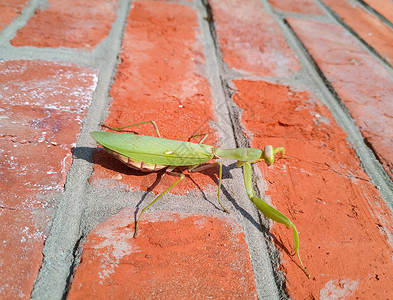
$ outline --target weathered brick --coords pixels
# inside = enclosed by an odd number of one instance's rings
[[[151,1],[134,1],[131,9],[123,42],[121,58],[122,62],[118,67],[118,72],[110,94],[114,99],[111,104],[109,118],[104,122],[111,126],[123,126],[143,121],[155,120],[160,130],[162,137],[187,141],[192,134],[209,132],[213,133],[208,124],[214,120],[213,107],[209,85],[205,76],[205,62],[202,45],[198,38],[199,34],[197,12],[192,8],[172,3],[166,3]],[[101,178],[113,178],[115,185],[118,180],[132,188],[147,190],[157,180],[157,173],[148,173],[141,175],[140,171],[134,171],[119,162],[114,158],[101,151],[95,154],[95,171],[91,183],[96,182]],[[209,186],[217,188],[215,182],[208,176],[200,174],[193,174],[192,178],[202,188]],[[180,193],[196,190],[196,185],[190,180],[186,179],[179,183],[171,192]],[[146,125],[130,128],[130,132],[154,136],[155,132],[150,123]],[[177,178],[165,175],[153,192],[162,192]],[[210,144],[215,142],[214,134],[211,134],[206,142]],[[196,138],[191,141],[196,142],[200,139]]]
[[[2,0],[0,3],[0,31],[2,30],[13,21],[16,17],[20,15],[23,8],[27,5],[28,1],[29,0]]]
[[[1,284],[0,297],[7,298],[28,298],[41,263],[46,226],[49,219],[48,209],[52,209],[54,197],[62,190],[68,169],[71,163],[71,148],[75,145],[81,124],[81,120],[85,115],[96,84],[95,71],[69,64],[37,61],[2,61],[0,65],[0,126],[1,130],[0,141],[0,153],[2,158],[0,162],[0,222],[1,226],[0,235],[1,244],[0,253],[0,280]]]
[[[133,239],[134,227],[129,225],[134,215],[134,209],[125,209],[94,228],[87,238],[81,260],[81,264],[77,267],[74,280],[68,299],[150,299],[154,298],[167,299],[257,299],[256,289],[247,246],[244,240],[244,235],[239,226],[234,224],[233,220],[194,215],[164,214],[148,214],[142,224],[139,236]]]
[[[379,19],[375,16],[366,12],[361,6],[344,1],[330,0],[324,0],[325,3],[350,27],[355,31],[357,35],[365,41],[372,47],[385,59],[393,66],[393,45],[391,41],[393,38],[393,30],[387,26]]]
[[[340,96],[370,145],[388,172],[393,168],[391,149],[392,76],[383,64],[374,59],[340,24],[323,23],[309,20],[311,14],[318,19],[325,14],[315,3],[327,5],[365,41],[391,63],[391,47],[387,41],[392,32],[368,12],[353,3],[366,3],[393,23],[392,3],[387,0],[337,1],[212,0],[213,22],[224,61],[231,70],[221,70],[239,78],[243,75],[256,80],[257,76],[270,76],[293,87],[260,81],[234,80],[235,102],[243,111],[241,121],[254,147],[262,148],[266,143],[286,147],[288,157],[269,167],[260,162],[259,167],[267,181],[267,186],[260,185],[275,205],[295,223],[300,232],[302,258],[311,275],[311,281],[302,273],[296,257],[291,258],[292,234],[283,225],[274,224],[272,231],[275,243],[282,252],[283,262],[280,268],[286,276],[289,295],[294,299],[321,298],[389,299],[391,295],[393,229],[391,213],[363,170],[346,136],[325,107],[309,92],[294,87],[297,80],[306,81],[297,58],[287,44],[277,20],[287,12],[304,14],[305,20],[288,20],[325,76]],[[62,190],[72,157],[71,153],[96,84],[96,71],[71,64],[39,61],[1,61],[0,66],[0,223],[0,298],[28,298],[41,265],[43,248],[56,197]],[[230,218],[181,213],[146,214],[142,219],[139,238],[133,239],[135,208],[127,208],[93,228],[84,244],[81,263],[76,267],[68,298],[216,298],[254,299],[262,288],[254,283],[266,274],[253,274],[243,229]],[[113,98],[106,123],[115,127],[151,119],[156,120],[163,137],[185,140],[194,133],[212,132],[206,143],[217,144],[215,114],[208,78],[216,75],[206,74],[203,46],[206,35],[198,30],[204,20],[197,14],[202,7],[198,1],[165,0],[159,1],[133,0],[124,35],[120,38],[120,22],[114,30],[113,40],[124,38],[117,73],[109,96]],[[33,5],[43,4],[10,43],[15,46],[64,47],[93,50],[109,33],[116,16],[117,0],[102,0],[94,2],[49,0],[28,2]],[[93,195],[112,185],[129,190],[151,190],[160,193],[177,179],[167,175],[147,174],[132,170],[101,149],[94,156],[94,173],[85,200],[92,215],[82,217],[82,227],[103,212]],[[191,174],[192,180],[185,179],[172,193],[217,193],[217,169],[213,168],[201,174]],[[27,4],[26,0],[0,1],[0,31],[12,22]],[[39,49],[20,49],[13,54],[5,45],[2,50],[5,57],[46,55]],[[129,129],[141,134],[155,135],[151,124]],[[48,254],[42,274],[57,265]],[[43,296],[47,287],[42,281],[36,284],[37,295]],[[112,70],[106,65],[103,69],[105,75],[101,87],[106,85]],[[63,268],[65,277],[74,262],[68,259]],[[106,204],[115,210],[127,204],[112,203],[110,198]],[[84,54],[90,62],[101,57],[92,52]],[[231,182],[230,188],[244,188],[242,182]],[[56,236],[55,229],[47,246],[52,249]],[[185,201],[175,205],[180,210],[188,205]],[[67,52],[66,59],[72,61],[72,52]],[[78,245],[69,244],[69,253]],[[135,199],[133,193],[125,193],[129,197]],[[58,211],[60,217],[68,212]],[[269,2],[273,9],[265,9]]]
[[[116,17],[116,11],[118,6],[115,0],[101,0],[92,2],[81,0],[72,0],[67,2],[59,0],[49,0],[49,5],[44,9],[40,9],[36,11],[34,16],[28,20],[27,24],[23,28],[19,29],[15,38],[10,42],[14,46],[24,46],[47,47],[62,47],[86,49],[93,49],[107,36]]]
[[[353,150],[346,140],[346,134],[336,123],[328,110],[307,91],[296,91],[287,86],[258,81],[236,80],[234,84],[238,91],[234,98],[235,103],[244,110],[241,119],[245,128],[252,138],[252,147],[261,148],[267,144],[286,147],[287,159],[278,160],[273,166],[269,167],[262,163],[258,164],[267,182],[267,193],[276,207],[291,219],[299,231],[300,237],[300,252],[304,263],[311,275],[311,281],[305,276],[298,264],[297,257],[291,257],[287,254],[292,252],[292,235],[283,225],[274,224],[272,231],[277,246],[284,251],[281,269],[286,275],[289,295],[294,299],[323,298],[327,296],[336,298],[342,293],[354,298],[365,299],[369,298],[388,299],[391,294],[390,279],[393,275],[393,263],[391,259],[393,252],[393,225],[391,212],[361,167],[360,163]]]
[[[393,146],[393,114],[393,104],[391,97],[393,90],[393,78],[391,72],[382,64],[368,53],[353,37],[341,27],[335,24],[323,23],[317,21],[288,19],[289,24],[295,31],[327,79],[331,84],[351,114],[355,123],[360,129],[365,140],[373,149],[389,176],[393,177],[393,154],[391,150]]]
[[[312,0],[302,0],[298,1],[284,0],[268,0],[268,1],[274,8],[287,12],[291,12],[307,14],[323,15],[324,13],[323,12],[316,3]]]
[[[267,76],[288,76],[296,71],[300,69],[300,65],[292,50],[288,46],[284,38],[279,26],[271,15],[266,12],[261,1],[255,0],[214,0],[210,2],[213,13],[214,24],[222,53],[224,62],[231,68],[254,75]]]
[[[376,11],[387,19],[392,23],[393,23],[393,4],[391,1],[387,0],[363,0],[363,2],[367,3],[370,7]]]
[[[46,223],[45,214],[40,216],[40,209],[21,209],[9,208],[2,205],[0,208],[0,242],[1,240],[0,253],[1,257],[0,262],[0,298],[5,299],[28,299],[37,275],[41,265],[42,258],[42,249],[45,238],[44,227],[39,226],[38,222]],[[3,185],[0,180],[0,186],[3,190]],[[22,182],[17,184],[24,184]]]

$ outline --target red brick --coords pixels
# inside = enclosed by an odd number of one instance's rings
[[[1,242],[0,253],[1,257],[0,262],[0,298],[5,299],[28,299],[41,264],[42,258],[42,249],[45,238],[44,229],[36,225],[36,211],[29,209],[18,209],[8,208],[0,206],[0,238]],[[41,220],[42,224],[49,220]],[[2,186],[0,181],[0,188]]]
[[[390,71],[382,64],[370,55],[351,35],[335,24],[328,24],[315,21],[288,19],[289,23],[306,47],[317,64],[342,100],[354,119],[355,124],[359,127],[366,142],[370,144],[389,176],[393,177],[393,154],[391,150],[393,146],[393,114],[393,104],[391,97],[393,90],[393,78]]]
[[[267,144],[286,147],[288,157],[277,161],[273,166],[269,167],[262,163],[258,164],[268,184],[267,193],[276,207],[293,221],[300,233],[300,251],[304,263],[311,275],[311,280],[304,274],[298,264],[297,258],[288,256],[292,242],[292,234],[284,226],[275,224],[272,230],[277,246],[284,250],[281,270],[286,274],[288,292],[292,299],[317,299],[327,295],[337,299],[341,292],[355,299],[388,299],[391,295],[391,278],[393,278],[393,253],[392,216],[389,209],[361,167],[359,160],[346,140],[346,134],[336,123],[329,111],[307,91],[296,91],[287,86],[264,82],[239,80],[234,82],[238,92],[234,97],[234,101],[240,108],[244,109],[241,120],[247,131],[253,135],[252,146],[260,149]]]
[[[274,8],[287,12],[292,12],[306,14],[324,15],[323,11],[322,11],[316,3],[312,0],[301,0],[297,1],[285,0],[268,0],[268,1]]]
[[[22,9],[25,7],[28,2],[27,0],[2,0],[0,3],[0,31],[6,27],[8,25],[17,17],[21,14]]]
[[[244,239],[244,235],[238,225],[234,225],[233,220],[204,216],[191,216],[167,213],[146,215],[141,225],[141,230],[137,239],[132,238],[134,230],[129,221],[134,218],[134,209],[125,209],[94,228],[84,244],[81,264],[77,267],[74,279],[68,299],[128,299],[132,298],[145,299],[159,298],[164,299],[257,299],[256,288],[247,246]]]
[[[391,1],[387,0],[364,0],[362,1],[366,3],[376,11],[387,19],[392,23],[393,23],[393,4]]]
[[[62,63],[34,61],[2,61],[0,65],[0,109],[1,113],[0,124],[1,131],[0,140],[0,151],[2,159],[0,163],[0,222],[1,226],[0,237],[2,244],[0,252],[0,286],[0,298],[25,298],[29,296],[42,259],[42,250],[46,227],[49,217],[46,210],[53,207],[53,199],[63,188],[67,171],[71,163],[71,148],[75,145],[81,124],[81,120],[85,115],[96,84],[96,76],[93,70]]]
[[[198,39],[199,35],[197,13],[193,8],[171,3],[164,3],[152,1],[134,1],[127,22],[127,26],[124,38],[121,57],[122,62],[119,66],[115,81],[110,93],[114,99],[111,104],[109,118],[104,122],[111,126],[123,126],[142,121],[155,120],[163,137],[171,139],[186,140],[194,133],[213,132],[208,125],[214,120],[212,99],[208,82],[204,76],[205,72],[205,62],[202,45]],[[101,151],[95,154],[95,171],[91,183],[103,178],[114,178],[114,184],[119,181],[134,189],[147,189],[157,180],[157,173],[142,173],[138,171],[134,171],[120,163],[114,158]],[[185,179],[170,192],[181,193],[197,190],[196,185],[190,180]],[[194,174],[192,178],[203,189],[208,186],[213,186],[217,189],[215,182],[206,175]],[[146,125],[130,128],[131,132],[147,135],[156,135],[150,123]],[[154,188],[154,192],[161,192],[177,178],[165,175],[162,181]],[[206,142],[211,145],[216,140],[213,133]],[[212,169],[215,174],[217,169]]]
[[[350,27],[365,41],[379,53],[384,58],[393,66],[393,46],[391,42],[393,38],[393,30],[380,21],[378,18],[373,15],[368,13],[360,6],[351,4],[345,1],[333,0],[325,0],[324,2]]]
[[[222,53],[224,62],[231,68],[254,75],[267,76],[287,76],[300,69],[300,65],[292,50],[287,45],[280,28],[272,16],[266,12],[261,1],[257,0],[214,0],[210,2],[213,11],[213,16],[218,39]]]
[[[16,37],[10,42],[14,46],[57,47],[64,47],[86,49],[93,49],[107,36],[116,17],[116,11],[118,7],[117,2],[113,0],[86,1],[82,0],[63,1],[59,0],[49,0],[49,6],[43,10],[37,10],[32,18],[30,18],[26,25],[18,31]]]

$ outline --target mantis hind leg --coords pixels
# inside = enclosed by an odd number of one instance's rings
[[[185,178],[185,175],[183,174],[172,172],[166,172],[168,173],[175,176],[179,176],[180,178],[170,186],[163,192],[159,195],[151,202],[145,207],[143,208],[136,221],[134,235],[134,239],[137,235],[138,231],[138,227],[141,217],[145,211],[159,199],[168,192],[182,180]]]
[[[249,198],[264,215],[269,218],[279,223],[284,224],[288,228],[292,228],[293,232],[294,248],[296,254],[299,260],[301,267],[308,277],[310,277],[308,272],[304,266],[300,257],[299,250],[300,245],[298,232],[294,224],[284,215],[279,211],[268,204],[261,199],[255,196],[254,191],[252,185],[252,172],[251,165],[249,162],[245,162],[241,165],[243,166],[243,171],[244,181],[247,193]]]
[[[147,123],[151,123],[154,128],[155,131],[157,135],[157,137],[161,137],[160,133],[159,132],[158,128],[155,122],[156,121],[150,120],[149,121],[145,121],[132,124],[120,127],[111,127],[104,124],[101,126],[103,126],[111,130],[120,130],[131,127],[144,124]]]
[[[188,140],[189,141],[194,137],[203,136],[203,137],[199,143],[197,144],[202,144],[207,138],[209,135],[209,133],[203,133],[201,134],[195,134],[191,136],[190,137]]]

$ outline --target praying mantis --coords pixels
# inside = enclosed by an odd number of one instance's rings
[[[221,158],[226,159],[236,160],[236,167],[243,167],[243,175],[245,187],[249,198],[262,213],[267,217],[293,230],[294,249],[303,270],[309,278],[309,274],[304,266],[300,257],[299,250],[299,237],[298,232],[295,226],[285,215],[256,196],[252,184],[252,169],[251,164],[256,162],[263,161],[269,166],[275,162],[275,154],[281,153],[281,157],[285,157],[285,149],[281,147],[274,148],[269,144],[263,150],[252,148],[220,149],[210,145],[202,144],[209,134],[198,134],[191,137],[204,136],[199,143],[194,143],[176,140],[170,140],[161,137],[155,121],[150,120],[116,128],[102,125],[111,130],[119,130],[147,123],[151,123],[155,130],[157,137],[115,132],[93,131],[91,135],[104,149],[125,164],[131,168],[146,172],[152,172],[165,169],[168,174],[177,176],[179,178],[145,207],[141,211],[136,221],[135,228],[134,237],[137,236],[139,222],[144,212],[160,198],[167,193],[182,180],[185,178],[185,175],[174,171],[177,167],[187,167],[189,172],[200,170],[208,161]],[[220,195],[222,176],[222,164],[218,161],[214,161],[219,167],[218,191],[217,195],[219,204],[224,212],[230,213],[222,204],[220,199]]]

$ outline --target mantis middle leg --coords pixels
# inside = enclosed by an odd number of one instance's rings
[[[284,224],[288,228],[292,228],[293,231],[294,247],[295,252],[300,262],[302,268],[309,278],[310,277],[309,273],[304,266],[300,257],[299,250],[299,239],[298,232],[294,224],[284,215],[279,211],[268,204],[261,199],[256,197],[252,186],[252,170],[250,162],[243,162],[242,167],[243,165],[243,173],[244,181],[247,193],[249,198],[265,216],[279,223]]]
[[[195,172],[206,169],[206,168],[210,168],[213,164],[217,164],[219,167],[219,176],[218,191],[217,195],[219,204],[223,210],[225,212],[229,214],[229,212],[222,204],[220,200],[222,176],[222,163],[217,161],[216,162],[208,165],[202,165],[192,166],[189,170],[189,172]],[[209,135],[209,133],[205,133],[201,134],[195,134],[190,137],[189,140],[194,137],[199,136],[203,136],[203,137],[199,143],[200,144],[201,144],[206,140]]]
[[[160,133],[159,132],[158,128],[155,122],[156,121],[150,120],[149,121],[145,121],[132,124],[120,127],[111,127],[104,124],[101,126],[103,126],[111,130],[119,130],[135,126],[140,125],[147,123],[151,123],[154,128],[157,135],[157,137],[161,137]]]
[[[218,191],[217,195],[219,204],[223,210],[225,212],[229,214],[229,212],[222,204],[220,200],[221,191],[222,173],[222,163],[218,161],[215,162],[207,165],[200,165],[194,166],[189,169],[189,172],[195,172],[203,170],[211,167],[215,164],[217,164],[219,167],[219,176]]]

